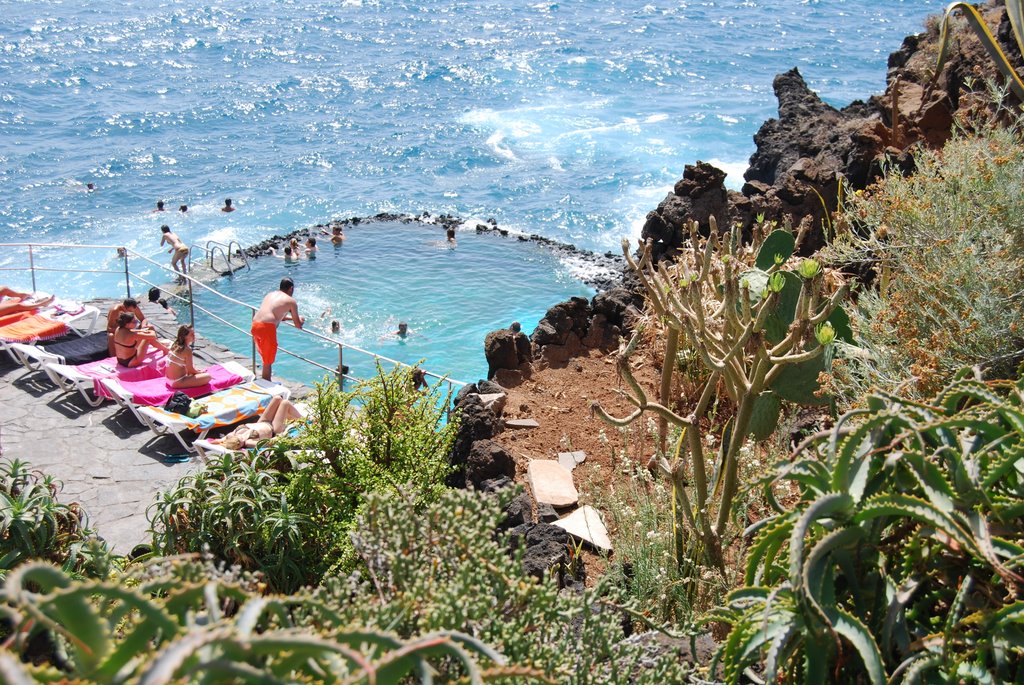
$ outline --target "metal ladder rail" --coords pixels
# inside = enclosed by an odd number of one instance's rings
[[[241,257],[242,262],[247,270],[251,270],[249,260],[247,255],[239,242],[234,240],[228,242],[228,250],[229,258],[234,255],[237,255]],[[233,252],[232,248],[235,248]]]

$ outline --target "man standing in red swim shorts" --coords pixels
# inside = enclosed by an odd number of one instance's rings
[[[278,347],[277,340],[277,327],[283,320],[291,320],[297,328],[301,329],[305,319],[299,315],[296,301],[292,296],[294,289],[294,284],[291,278],[285,277],[280,282],[279,290],[268,293],[255,313],[252,322],[251,331],[263,363],[262,378],[271,381],[272,364],[275,360]]]

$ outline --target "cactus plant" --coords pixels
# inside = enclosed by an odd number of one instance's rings
[[[961,10],[966,20],[1018,99],[1024,102],[1024,83],[991,33],[978,10],[969,3],[957,1],[949,4],[944,13],[941,30],[939,55],[933,82],[940,75],[949,55],[950,34],[949,29],[951,17],[955,11]],[[1024,2],[1020,0],[1005,0],[1006,10],[1017,45],[1024,53]]]
[[[631,390],[635,412],[625,417],[611,417],[598,403],[592,408],[601,418],[614,425],[625,426],[649,411],[683,430],[674,461],[663,455],[658,461],[661,471],[671,480],[678,503],[677,523],[699,540],[705,561],[724,569],[721,547],[736,491],[739,453],[751,434],[763,439],[777,427],[779,400],[819,402],[817,377],[832,354],[814,335],[822,324],[832,319],[832,338],[850,339],[848,321],[840,307],[847,291],[845,284],[831,291],[819,263],[803,259],[799,273],[785,267],[804,234],[794,235],[783,228],[750,246],[741,246],[737,230],[720,235],[712,217],[710,236],[702,238],[695,222],[689,226],[690,246],[682,251],[675,264],[653,264],[649,245],[635,261],[625,241],[622,247],[628,263],[639,277],[654,312],[668,329],[667,355],[676,339],[694,349],[708,374],[698,402],[689,412],[676,413],[662,395],[661,402],[651,402],[632,374],[629,361],[639,339],[640,330],[618,352],[618,369]],[[736,407],[716,459],[705,456],[702,422],[712,399],[720,392]],[[681,563],[687,551],[679,547],[676,554]]]

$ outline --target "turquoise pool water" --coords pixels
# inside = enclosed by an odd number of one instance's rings
[[[389,223],[360,225],[346,230],[347,241],[334,247],[326,236],[320,237],[316,258],[287,262],[275,256],[252,260],[252,268],[214,282],[216,289],[243,302],[259,305],[259,294],[276,288],[281,278],[289,275],[296,283],[295,295],[307,327],[329,337],[332,318],[341,323],[340,341],[411,365],[421,362],[424,369],[469,383],[487,375],[482,343],[487,333],[517,320],[530,333],[549,307],[573,295],[591,297],[594,291],[572,275],[570,268],[544,247],[493,234],[459,231],[455,249],[446,244],[442,228]],[[282,324],[279,334],[281,346],[332,368],[337,365],[337,348]],[[240,351],[250,350],[248,338],[196,311],[198,333]],[[195,302],[248,331],[249,311],[197,290]],[[308,383],[322,377],[323,371],[283,354],[274,365],[274,375]],[[366,377],[374,372],[373,358],[345,349],[344,360],[355,376]],[[405,340],[392,335],[400,322],[407,322],[411,332]]]

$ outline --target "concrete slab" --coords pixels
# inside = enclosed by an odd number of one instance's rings
[[[532,460],[527,467],[527,479],[536,502],[549,504],[555,507],[566,507],[575,505],[578,500],[578,492],[574,485],[572,473],[554,460]]]
[[[585,542],[600,551],[612,552],[613,548],[606,528],[599,512],[588,504],[552,524],[565,530],[572,536]]]

